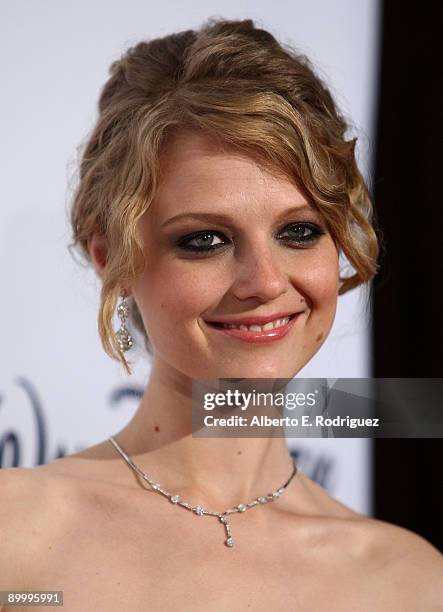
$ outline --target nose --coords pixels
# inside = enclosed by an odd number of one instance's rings
[[[275,251],[275,246],[260,243],[259,245],[249,246],[244,254],[236,260],[235,280],[231,289],[238,299],[243,300],[250,298],[258,298],[260,301],[265,302],[274,300],[287,291],[289,283],[288,275],[286,274],[281,260],[277,255]]]

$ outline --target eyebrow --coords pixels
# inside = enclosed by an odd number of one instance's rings
[[[233,219],[228,215],[213,213],[181,213],[169,219],[160,226],[164,227],[183,219],[193,219],[207,221],[213,221],[225,223],[232,223]],[[297,214],[308,211],[314,213],[318,212],[309,205],[303,205],[296,207],[292,207],[285,210],[278,216],[279,219],[293,213]]]

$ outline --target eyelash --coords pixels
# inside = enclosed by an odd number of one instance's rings
[[[224,247],[226,243],[208,246],[201,248],[187,245],[187,243],[197,238],[205,236],[213,236],[224,237],[221,232],[210,230],[207,230],[189,235],[182,238],[176,243],[179,248],[185,251],[203,255],[205,255]],[[286,228],[303,228],[303,232],[308,228],[311,232],[310,236],[305,236],[298,240],[287,238],[283,240],[286,242],[292,242],[299,245],[309,245],[318,241],[319,237],[327,233],[314,223],[298,222],[287,225]],[[299,246],[299,248],[308,248],[305,246]]]

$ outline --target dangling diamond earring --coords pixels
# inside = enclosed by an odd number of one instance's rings
[[[133,339],[128,330],[126,326],[126,321],[129,316],[129,306],[125,298],[125,290],[121,290],[120,297],[121,297],[121,301],[117,308],[117,314],[120,319],[121,323],[120,327],[116,333],[116,335],[121,351],[126,352],[132,347],[134,343]]]

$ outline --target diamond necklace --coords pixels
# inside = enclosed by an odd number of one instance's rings
[[[232,536],[229,521],[229,515],[233,513],[241,513],[255,506],[265,504],[276,500],[283,494],[297,472],[297,466],[293,460],[294,467],[291,476],[281,487],[262,497],[257,498],[248,503],[241,503],[234,507],[228,509],[223,512],[206,511],[201,505],[194,506],[182,500],[179,495],[172,494],[164,489],[160,484],[152,480],[134,464],[132,460],[111,435],[109,439],[113,445],[130,467],[146,481],[150,486],[152,490],[169,499],[170,502],[193,512],[197,515],[213,516],[218,518],[225,528],[226,538],[225,542],[226,546],[231,547],[235,544]]]

